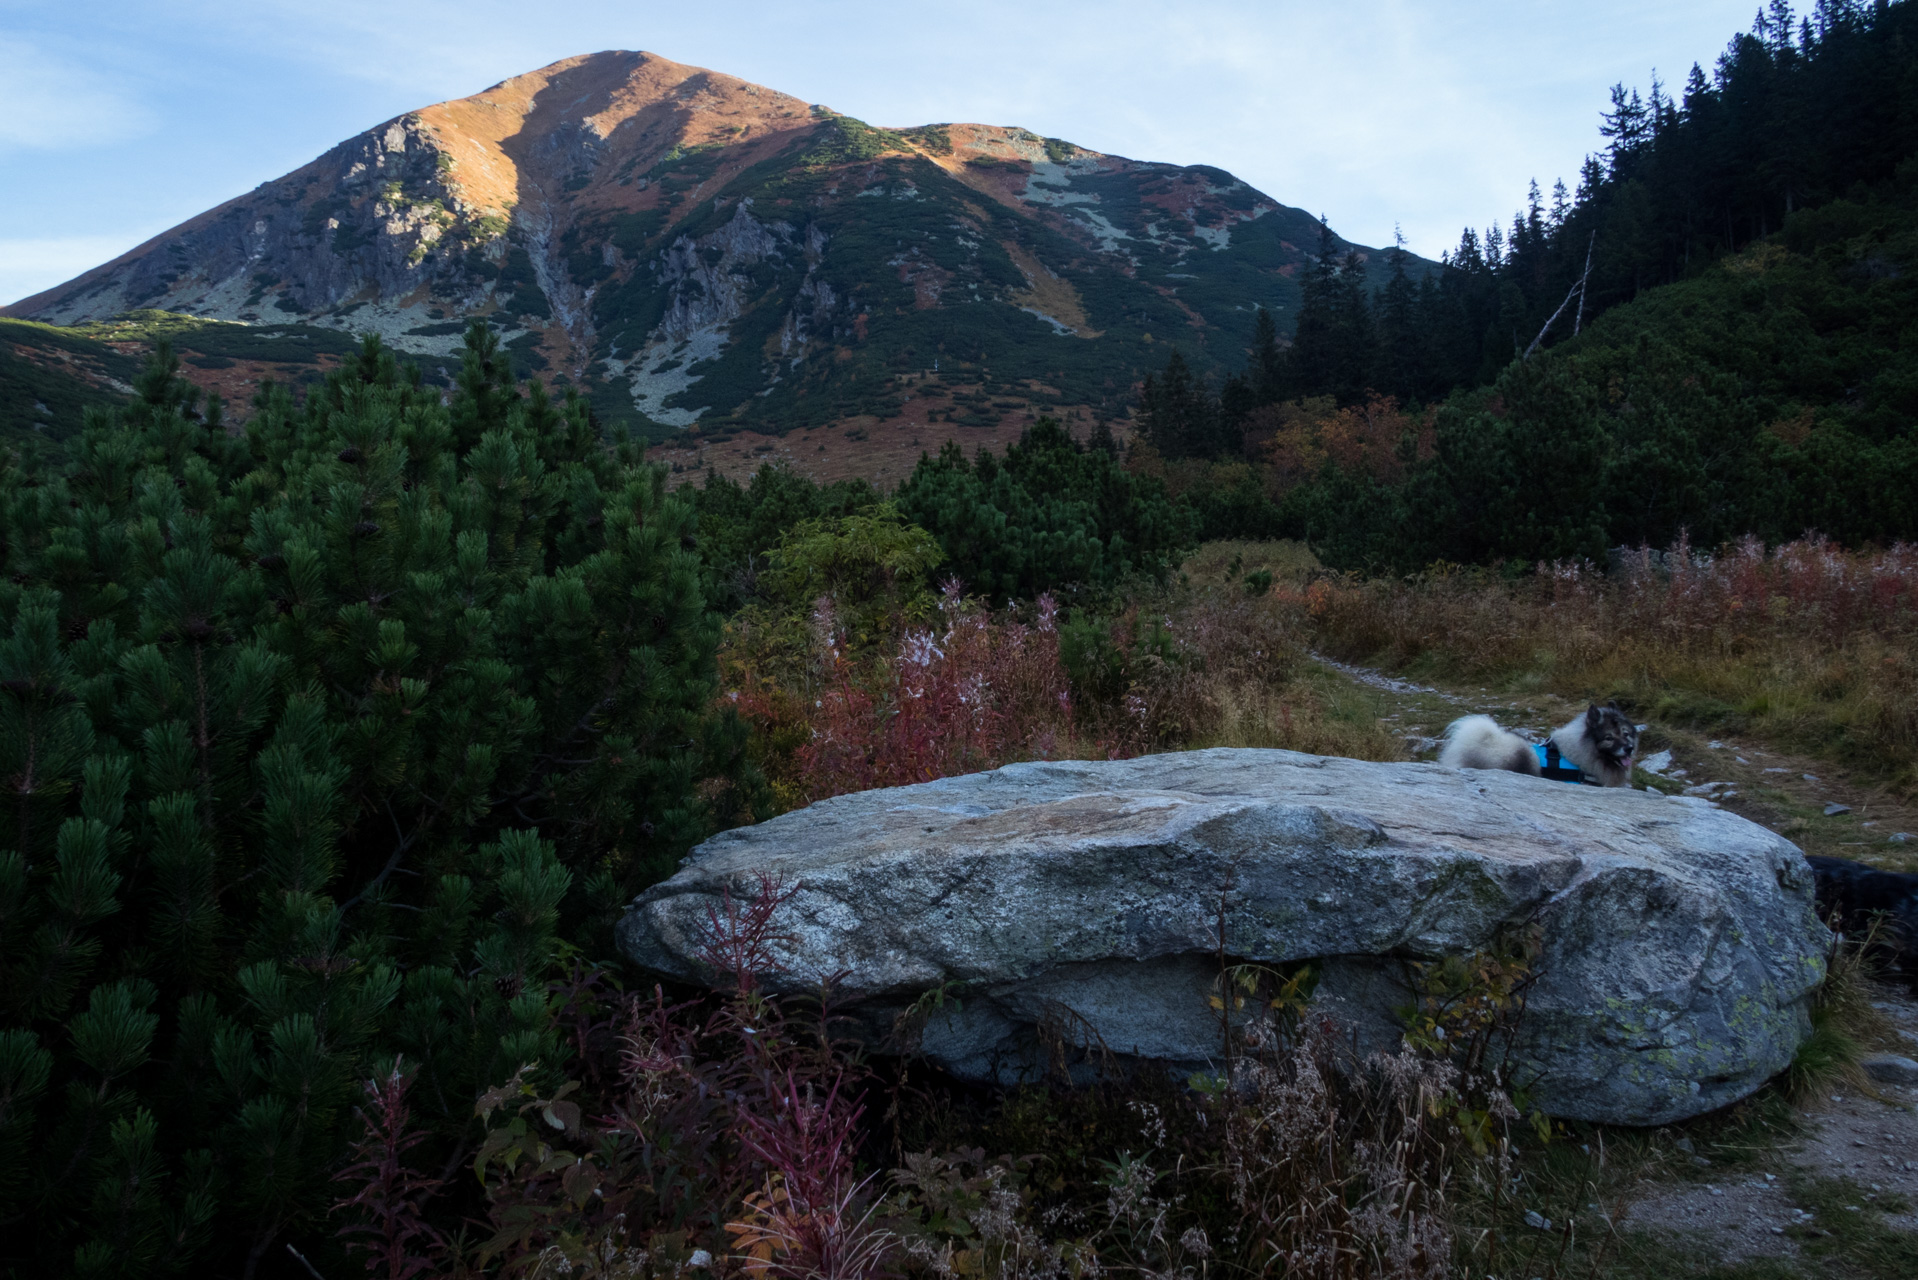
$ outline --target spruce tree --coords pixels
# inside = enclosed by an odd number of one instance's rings
[[[1311,270],[1302,284],[1301,310],[1287,362],[1286,397],[1329,395],[1348,405],[1364,397],[1371,376],[1376,338],[1373,329],[1365,262],[1354,248],[1341,253],[1336,238],[1322,217],[1319,248]]]
[[[1394,247],[1387,251],[1390,276],[1379,297],[1376,357],[1372,386],[1376,390],[1405,399],[1421,398],[1425,390],[1424,332],[1419,315],[1419,296],[1406,271],[1407,257],[1402,234],[1395,233]]]
[[[1160,375],[1147,377],[1141,393],[1140,424],[1142,435],[1167,459],[1214,455],[1219,448],[1219,428],[1212,398],[1176,347]]]

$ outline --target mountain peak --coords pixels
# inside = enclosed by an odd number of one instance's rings
[[[430,364],[454,359],[463,329],[477,317],[495,326],[523,369],[570,381],[591,396],[598,416],[660,439],[697,424],[702,433],[847,428],[902,422],[915,448],[959,427],[1003,429],[1043,412],[1077,418],[1125,416],[1138,380],[1179,346],[1202,373],[1240,364],[1259,307],[1288,324],[1298,302],[1297,271],[1320,245],[1318,223],[1215,168],[1131,161],[1009,126],[960,122],[884,129],[760,85],[643,52],[615,50],[567,58],[468,96],[406,113],[72,281],[7,309],[14,315],[71,324],[149,307],[264,326],[297,322],[381,337]]]
[[[453,163],[450,183],[476,207],[503,214],[523,201],[526,185],[564,184],[591,170],[615,149],[645,164],[683,148],[766,139],[815,125],[810,106],[799,99],[729,76],[639,51],[609,51],[571,57],[507,80],[471,97],[443,102],[387,123],[389,131],[416,118]]]

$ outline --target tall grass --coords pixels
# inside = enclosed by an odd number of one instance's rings
[[[1319,645],[1338,656],[1436,677],[1499,683],[1582,698],[1614,697],[1643,714],[1717,731],[1744,732],[1844,760],[1911,788],[1918,774],[1918,547],[1849,552],[1819,538],[1770,547],[1749,538],[1707,556],[1682,543],[1663,553],[1640,548],[1604,574],[1589,564],[1542,564],[1529,576],[1511,580],[1493,571],[1440,568],[1407,580],[1318,579],[1286,593],[1311,623]]]
[[[755,728],[759,761],[785,807],[845,792],[924,781],[1030,759],[1119,758],[1157,751],[1217,746],[1258,746],[1379,759],[1396,757],[1399,744],[1368,713],[1358,714],[1306,675],[1301,615],[1276,597],[1251,595],[1235,582],[1153,590],[1107,614],[1084,614],[1067,624],[1049,596],[1028,609],[989,610],[950,580],[929,607],[902,606],[879,624],[880,638],[850,636],[831,597],[817,599],[804,628],[789,623],[736,628],[722,655],[728,698]]]

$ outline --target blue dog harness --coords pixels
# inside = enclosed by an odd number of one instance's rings
[[[1582,783],[1586,781],[1586,775],[1577,765],[1563,760],[1554,740],[1548,739],[1546,743],[1533,745],[1541,767],[1541,776],[1547,779],[1572,783]]]

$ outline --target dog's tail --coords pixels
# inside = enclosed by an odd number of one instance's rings
[[[1450,767],[1506,770],[1538,777],[1541,771],[1536,753],[1529,742],[1500,728],[1490,716],[1474,715],[1458,719],[1448,726],[1438,763]]]

